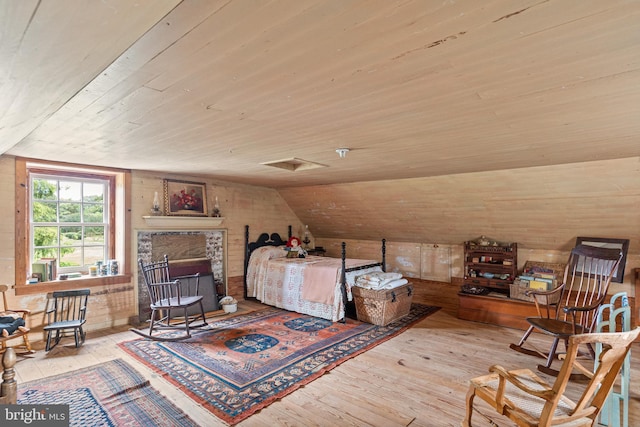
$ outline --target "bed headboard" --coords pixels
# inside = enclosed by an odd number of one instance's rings
[[[249,237],[249,225],[245,225],[245,251],[244,274],[244,298],[247,299],[247,286],[246,279],[250,256],[255,249],[265,246],[281,246],[286,245],[287,241],[292,235],[292,226],[288,225],[288,237],[284,241],[278,233],[271,233],[271,236],[267,233],[262,233],[255,242],[250,242]]]

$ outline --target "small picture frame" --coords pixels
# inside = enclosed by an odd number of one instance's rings
[[[576,241],[576,245],[580,244],[604,248],[609,248],[620,249],[622,253],[622,258],[615,273],[611,279],[612,282],[623,283],[626,260],[629,246],[629,239],[623,239],[599,238],[591,237],[577,237]]]
[[[205,183],[167,179],[164,179],[164,199],[166,215],[173,216],[208,216],[206,192],[206,187]]]

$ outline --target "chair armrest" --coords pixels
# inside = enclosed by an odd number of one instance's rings
[[[565,284],[562,284],[551,290],[547,291],[532,289],[525,291],[525,295],[529,296],[533,296],[535,298],[538,296],[546,296],[548,302],[548,297],[556,294],[560,292],[564,289]]]
[[[527,393],[538,397],[542,399],[549,400],[553,399],[555,397],[555,393],[552,388],[545,384],[539,382],[537,383],[546,388],[544,390],[534,389],[525,384],[500,365],[494,365],[489,368],[490,372],[498,373],[500,384],[499,389],[504,390],[504,382],[505,380],[520,389]]]
[[[188,295],[190,296],[199,294],[199,286],[200,272],[194,274],[171,277],[172,280],[180,281],[180,285],[184,283],[186,288],[188,291]],[[195,279],[195,292],[191,292],[191,283],[184,279]]]
[[[151,289],[159,289],[155,292],[159,292],[167,297],[166,293],[167,294],[172,297],[182,298],[182,289],[180,280],[176,279],[171,281],[154,283],[149,285]]]
[[[570,306],[563,307],[563,311],[568,314],[570,313],[581,312],[588,312],[593,310],[597,310],[602,304],[602,300],[603,299],[599,300],[595,303],[591,305],[582,307]]]
[[[525,296],[532,296],[539,317],[543,317],[550,318],[551,314],[550,307],[557,307],[557,301],[560,299],[562,291],[564,290],[565,285],[564,283],[551,290],[547,291],[537,290],[529,290],[525,291]],[[558,294],[558,299],[553,298],[556,302],[551,302],[550,298]],[[544,316],[542,310],[544,308],[546,312],[546,316]]]
[[[6,311],[14,312],[17,313],[30,314],[31,312],[31,310],[25,309],[7,309]]]
[[[47,323],[51,323],[51,322],[56,320],[57,314],[54,306],[45,311],[45,314],[47,318]]]

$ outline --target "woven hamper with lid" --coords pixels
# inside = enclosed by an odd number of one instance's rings
[[[384,326],[409,314],[411,307],[413,288],[413,284],[409,283],[392,289],[375,290],[354,286],[352,290],[358,320],[377,325]]]

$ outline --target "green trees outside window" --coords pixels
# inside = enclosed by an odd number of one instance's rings
[[[31,219],[32,241],[32,263],[42,258],[56,258],[58,265],[61,269],[84,271],[89,266],[106,259],[107,249],[107,240],[106,235],[108,227],[107,210],[108,181],[96,179],[76,179],[42,175],[33,175],[31,181],[31,200],[32,212]]]

